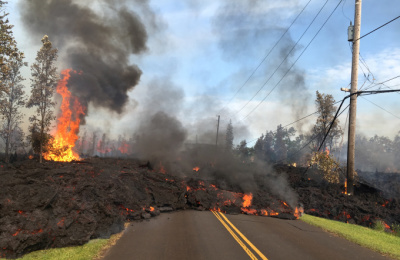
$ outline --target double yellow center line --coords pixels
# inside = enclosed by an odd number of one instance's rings
[[[211,209],[212,212],[238,243],[249,256],[252,259],[256,260],[258,259],[253,253],[246,245],[246,244],[253,249],[253,251],[257,253],[260,257],[260,258],[264,260],[268,260],[244,235],[233,225],[223,213],[212,210]],[[241,238],[241,239],[236,235],[238,234]]]

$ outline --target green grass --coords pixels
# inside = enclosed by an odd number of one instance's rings
[[[98,239],[90,240],[87,244],[80,246],[68,247],[62,248],[58,248],[43,250],[36,251],[25,255],[21,258],[17,259],[24,260],[73,260],[93,260],[100,259],[102,255],[104,255],[106,251],[116,243],[118,239],[122,236],[123,232],[113,235],[108,239]]]
[[[400,259],[400,237],[381,231],[379,231],[364,227],[356,225],[316,217],[304,214],[301,218],[301,220],[309,224],[322,228],[322,229],[335,234],[346,239],[362,246],[397,259]]]
[[[94,259],[102,248],[107,245],[108,239],[96,239],[90,241],[86,244],[81,246],[58,248],[36,251],[25,255],[18,259],[25,260],[53,260],[57,259],[62,260],[72,260],[70,259],[79,260],[90,260]]]

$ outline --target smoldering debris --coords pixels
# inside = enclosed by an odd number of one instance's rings
[[[216,209],[240,213],[244,200],[244,194],[237,190],[222,190],[210,181],[200,181],[194,178],[181,178],[156,169],[144,161],[92,158],[84,161],[68,163],[48,162],[41,164],[34,160],[23,161],[12,165],[1,165],[0,202],[0,256],[10,258],[17,257],[32,251],[48,248],[81,245],[94,238],[107,237],[122,230],[124,222],[145,219],[158,215],[160,212],[184,209],[192,209],[205,210]],[[253,195],[255,208],[252,212],[259,212],[263,209],[276,212],[278,217],[295,219],[294,209],[283,205],[281,201],[266,191],[260,191]],[[243,210],[250,210],[251,200],[247,204]]]
[[[242,192],[240,188],[224,184],[220,181],[202,180],[207,166],[186,173],[191,177],[182,178],[152,169],[145,161],[93,158],[84,161],[71,163],[49,162],[40,164],[34,160],[23,161],[12,165],[1,165],[0,202],[0,256],[10,258],[17,257],[32,251],[48,248],[81,245],[94,238],[107,237],[122,230],[125,221],[138,221],[156,216],[163,212],[186,209],[207,210],[215,210],[235,214],[240,213],[291,219],[299,218],[301,210],[300,203],[306,213],[332,219],[371,227],[378,220],[384,221],[389,227],[400,222],[400,203],[398,198],[387,199],[381,195],[380,191],[364,184],[360,184],[356,187],[354,196],[348,196],[342,193],[343,187],[309,179],[310,175],[305,174],[305,169],[281,165],[273,167],[277,178],[280,174],[288,178],[290,187],[299,194],[299,207],[295,209],[279,197],[274,195],[269,186],[264,185],[271,176],[261,175],[253,175],[258,186],[255,192]]]

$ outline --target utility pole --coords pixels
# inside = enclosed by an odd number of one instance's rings
[[[356,93],[350,97],[349,125],[348,138],[347,167],[347,191],[349,195],[354,195],[354,186],[355,156],[355,142],[356,120],[357,97]],[[352,63],[351,84],[351,88],[350,93],[352,94],[357,92],[358,74],[358,66],[360,45],[360,41],[361,13],[362,0],[355,0],[354,32],[353,36]]]
[[[220,119],[220,115],[218,115],[217,131],[216,138],[216,147],[218,144],[218,139],[219,127]]]

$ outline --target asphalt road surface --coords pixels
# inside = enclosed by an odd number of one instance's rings
[[[284,220],[275,218],[244,215],[230,215],[207,211],[180,211],[171,213],[164,213],[157,217],[144,222],[134,222],[125,232],[116,245],[112,247],[105,256],[103,260],[156,259],[208,259],[267,259],[271,260],[282,259],[322,259],[326,260],[333,259],[390,259],[379,254],[309,225],[299,220]]]

